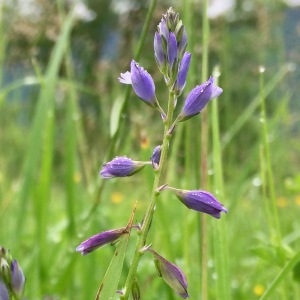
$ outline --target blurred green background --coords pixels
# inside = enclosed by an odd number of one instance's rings
[[[162,124],[158,114],[142,103],[132,92],[125,101],[130,89],[118,82],[119,73],[127,71],[138,45],[150,3],[146,1],[88,0],[77,5],[76,17],[70,14],[73,6],[72,1],[0,1],[0,146],[0,245],[9,249],[22,266],[27,279],[25,294],[26,299],[93,299],[115,248],[107,246],[83,258],[74,250],[87,237],[104,230],[124,226],[129,218],[134,204],[138,200],[136,220],[141,221],[149,197],[153,175],[149,168],[131,178],[103,181],[98,174],[102,164],[116,156],[126,155],[135,160],[149,160],[153,148],[161,142]],[[210,6],[209,73],[218,65],[221,73],[219,84],[225,91],[218,100],[225,195],[222,201],[229,211],[220,221],[208,219],[208,229],[212,222],[223,222],[227,229],[229,277],[231,299],[258,299],[294,253],[299,251],[300,223],[299,219],[300,207],[299,137],[300,129],[300,4],[292,6],[282,1],[244,0],[224,3],[214,0]],[[200,299],[199,216],[181,205],[167,193],[158,204],[149,239],[160,254],[179,265],[187,274],[191,299]],[[192,54],[191,69],[184,95],[197,84],[201,83],[202,29],[202,2],[189,1],[153,1],[154,9],[139,61],[155,79],[158,100],[163,103],[167,93],[162,77],[156,66],[153,51],[153,36],[162,14],[172,5],[187,27],[189,50]],[[199,184],[201,140],[200,135],[200,116],[183,125],[172,143],[167,179],[171,186],[189,189],[200,188]],[[262,64],[265,68],[264,81],[269,144],[280,232],[280,243],[274,243],[268,230],[262,185],[260,150],[262,141],[259,102],[259,68]],[[143,299],[179,299],[157,276],[151,257],[144,256],[139,267],[139,282]],[[270,299],[300,299],[299,267],[287,273]],[[213,247],[209,247],[209,299],[216,299],[216,280]],[[123,284],[135,243],[132,235],[121,281]],[[209,184],[213,190],[213,171],[209,154]],[[213,245],[213,234],[207,239]]]

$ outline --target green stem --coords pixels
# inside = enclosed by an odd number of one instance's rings
[[[277,244],[279,244],[281,240],[281,232],[278,218],[278,214],[276,204],[274,185],[273,173],[272,169],[270,153],[268,137],[269,136],[267,124],[265,103],[264,86],[264,69],[262,66],[260,69],[260,90],[261,112],[260,121],[262,125],[262,143],[263,147],[262,160],[265,164],[265,174],[263,174],[263,187],[265,190],[265,194],[267,214],[271,217],[268,220],[271,239],[275,239]]]
[[[164,133],[162,146],[161,151],[161,155],[159,167],[155,174],[152,192],[151,196],[151,200],[143,220],[143,222],[139,237],[138,238],[134,255],[129,271],[125,285],[124,293],[120,298],[127,300],[130,294],[132,285],[135,279],[136,275],[137,268],[141,257],[143,253],[141,249],[145,246],[148,233],[150,229],[151,223],[153,217],[156,200],[159,194],[158,189],[160,187],[162,179],[166,165],[169,147],[169,143],[171,136],[169,130],[171,126],[173,117],[174,107],[174,103],[176,103],[176,96],[171,90],[169,93],[168,110],[166,119],[164,123]]]
[[[201,126],[201,184],[200,184],[203,189],[207,188],[207,174],[208,140],[208,116],[207,107],[202,111]],[[207,285],[208,287],[207,271],[208,252],[207,245],[207,220],[204,214],[201,218],[201,238],[200,236],[201,244],[201,261],[202,259],[201,266],[202,276],[201,278],[202,282],[201,287],[202,285],[202,299],[206,300],[208,296]],[[208,60],[209,38],[209,22],[207,14],[208,1],[204,0],[202,9],[203,11],[203,21],[202,25],[203,27],[202,31],[203,35],[202,42],[203,47],[202,66],[202,81],[207,80],[208,72]]]

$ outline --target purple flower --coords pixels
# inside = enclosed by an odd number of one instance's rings
[[[206,191],[198,190],[181,190],[169,187],[165,188],[173,190],[176,195],[181,202],[186,206],[191,209],[208,214],[215,218],[219,219],[221,217],[221,213],[222,211],[227,213],[227,209],[220,203],[217,200],[212,194]]]
[[[158,169],[161,155],[161,147],[160,145],[155,147],[152,155],[150,159],[151,159],[152,165],[154,169]]]
[[[118,78],[121,83],[127,84],[131,84],[137,96],[147,104],[152,107],[156,107],[157,105],[155,94],[155,87],[154,82],[150,74],[142,67],[136,62],[133,59],[131,62],[131,72],[127,71],[126,73],[121,73],[119,78]]]
[[[179,68],[177,79],[175,85],[175,89],[177,93],[178,97],[181,94],[184,88],[186,83],[186,79],[190,64],[191,56],[192,55],[188,52],[185,52],[180,63]]]
[[[223,90],[219,87],[214,84],[214,78],[210,76],[209,80],[195,87],[188,95],[186,99],[182,110],[179,116],[178,117],[178,121],[180,122],[188,119],[195,115],[199,114],[210,100],[217,97],[221,94]]]
[[[178,295],[184,299],[187,299],[189,296],[187,290],[187,286],[188,286],[186,277],[182,270],[179,268],[174,264],[168,261],[156,252],[150,248],[146,250],[149,251],[154,255],[155,260],[155,264],[159,273],[159,276],[162,277],[165,281]]]
[[[105,231],[97,234],[91,237],[80,244],[76,249],[77,252],[81,252],[82,255],[85,255],[95,250],[96,249],[101,247],[107,244],[115,241],[121,237],[124,234],[128,233],[127,228],[128,227],[124,227],[122,228],[121,228]]]
[[[168,41],[169,35],[169,30],[166,22],[164,18],[164,16],[161,20],[161,21],[158,26],[158,31],[161,36],[166,40],[164,41]]]
[[[172,66],[174,63],[177,57],[177,43],[175,34],[172,32],[170,32],[168,41],[167,45],[168,61],[170,66]]]
[[[108,179],[116,177],[123,177],[130,176],[138,172],[144,168],[145,164],[145,163],[138,161],[134,161],[129,158],[125,156],[121,157],[117,157],[115,158],[111,161],[103,164],[103,168],[100,172],[100,174],[103,178]]]
[[[181,36],[177,36],[178,44],[178,57],[182,57],[183,53],[184,53],[187,46],[187,34],[184,26],[182,24],[181,31]]]
[[[0,278],[0,299],[3,300],[8,300],[10,299],[6,285],[3,282],[3,280],[2,282]]]
[[[161,35],[157,32],[155,32],[154,41],[154,52],[156,61],[162,73],[165,71],[166,61],[166,59],[162,43],[162,39]]]
[[[12,283],[12,287],[13,293],[19,297],[20,297],[23,295],[25,284],[25,277],[23,272],[20,266],[17,261],[18,260],[13,260],[11,264]]]

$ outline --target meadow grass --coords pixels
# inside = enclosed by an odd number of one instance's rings
[[[188,189],[205,188],[213,191],[230,212],[217,221],[186,209],[170,193],[162,194],[158,202],[149,238],[162,255],[182,267],[188,279],[190,299],[276,299],[300,299],[298,264],[300,259],[299,242],[299,213],[300,197],[298,128],[293,129],[299,116],[292,111],[290,101],[292,97],[286,79],[290,74],[285,59],[280,59],[275,68],[263,59],[268,56],[267,47],[260,49],[265,55],[257,55],[257,60],[246,60],[253,65],[242,70],[244,56],[232,57],[232,45],[240,43],[238,31],[223,21],[222,26],[212,23],[209,30],[202,25],[201,6],[190,0],[181,5],[173,7],[179,12],[188,32],[188,49],[193,55],[185,93],[196,84],[204,81],[218,66],[219,84],[224,90],[223,95],[208,106],[204,126],[202,114],[178,127],[172,144],[168,167],[167,180],[170,185]],[[145,169],[138,176],[108,181],[101,180],[98,174],[101,164],[117,155],[127,155],[135,159],[148,160],[160,134],[159,118],[133,96],[130,88],[120,88],[117,78],[121,71],[114,68],[98,79],[113,82],[106,94],[98,94],[97,88],[78,81],[72,58],[72,31],[76,22],[73,14],[64,12],[58,1],[61,23],[60,32],[45,70],[37,61],[32,60],[34,74],[1,86],[0,95],[1,148],[0,163],[0,245],[10,249],[23,268],[27,280],[25,294],[27,299],[94,299],[116,247],[106,246],[83,258],[74,250],[81,241],[98,232],[126,224],[137,201],[135,220],[141,220],[148,203],[153,177],[152,171]],[[179,299],[172,290],[157,276],[151,256],[144,255],[138,270],[142,299]],[[152,38],[159,19],[155,20],[155,11],[159,16],[166,11],[158,7],[156,1],[152,1],[147,11],[143,11],[145,22],[141,34],[136,35],[132,55],[135,59],[144,61],[151,67],[155,60],[146,50],[152,47]],[[100,108],[94,117],[87,117],[80,99],[85,94],[96,96]],[[136,236],[131,234],[118,289],[124,285],[134,249]],[[9,39],[4,29],[5,23],[1,18],[0,74],[2,79],[7,54],[5,50]],[[37,90],[35,99],[29,99],[24,103],[22,89],[26,86],[35,86]],[[92,118],[94,129],[89,131],[87,118]],[[265,73],[258,72],[260,64],[266,64]],[[205,33],[210,42],[201,40]],[[207,46],[207,56],[201,57]],[[284,50],[278,48],[278,56]],[[269,22],[275,21],[269,15]],[[149,57],[142,56],[146,51]],[[157,92],[166,97],[162,91]]]

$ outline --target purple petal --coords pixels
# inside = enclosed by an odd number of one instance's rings
[[[169,65],[172,66],[175,61],[177,57],[177,43],[175,34],[172,32],[170,32],[168,41],[167,45],[168,59]]]
[[[6,286],[0,278],[0,299],[3,300],[7,300],[11,299],[9,297],[8,291]]]
[[[18,260],[13,260],[11,265],[12,277],[12,288],[14,293],[19,296],[22,296],[24,291],[25,283],[25,278],[24,274],[17,261]]]
[[[128,70],[127,72],[123,73],[120,74],[120,78],[119,76],[118,79],[121,83],[126,84],[132,84],[131,79],[131,74]]]
[[[159,33],[163,36],[166,41],[168,41],[169,37],[169,30],[165,21],[166,20],[162,18],[161,21],[158,26]]]
[[[85,255],[95,250],[96,249],[101,247],[107,244],[115,241],[120,238],[123,234],[127,233],[126,228],[127,227],[122,227],[124,228],[121,228],[105,231],[95,235],[91,237],[83,242],[76,248],[76,252],[81,252],[82,255]]]
[[[143,100],[147,102],[151,105],[154,105],[155,101],[155,87],[154,82],[150,74],[136,62],[133,59],[131,62],[131,78],[132,86],[136,94]]]
[[[160,68],[163,67],[163,66],[165,62],[165,56],[162,44],[162,39],[158,32],[155,32],[154,43],[154,50],[155,56],[157,63]]]
[[[187,34],[185,28],[184,26],[183,31],[180,41],[178,43],[178,56],[181,57],[181,56],[184,52],[187,46]]]
[[[179,68],[176,84],[176,88],[178,92],[178,95],[180,95],[185,86],[186,82],[186,79],[190,64],[191,56],[192,55],[188,52],[185,52],[182,58]]]
[[[161,155],[161,147],[160,145],[155,147],[152,155],[150,159],[151,159],[152,165],[154,169],[158,169]]]

